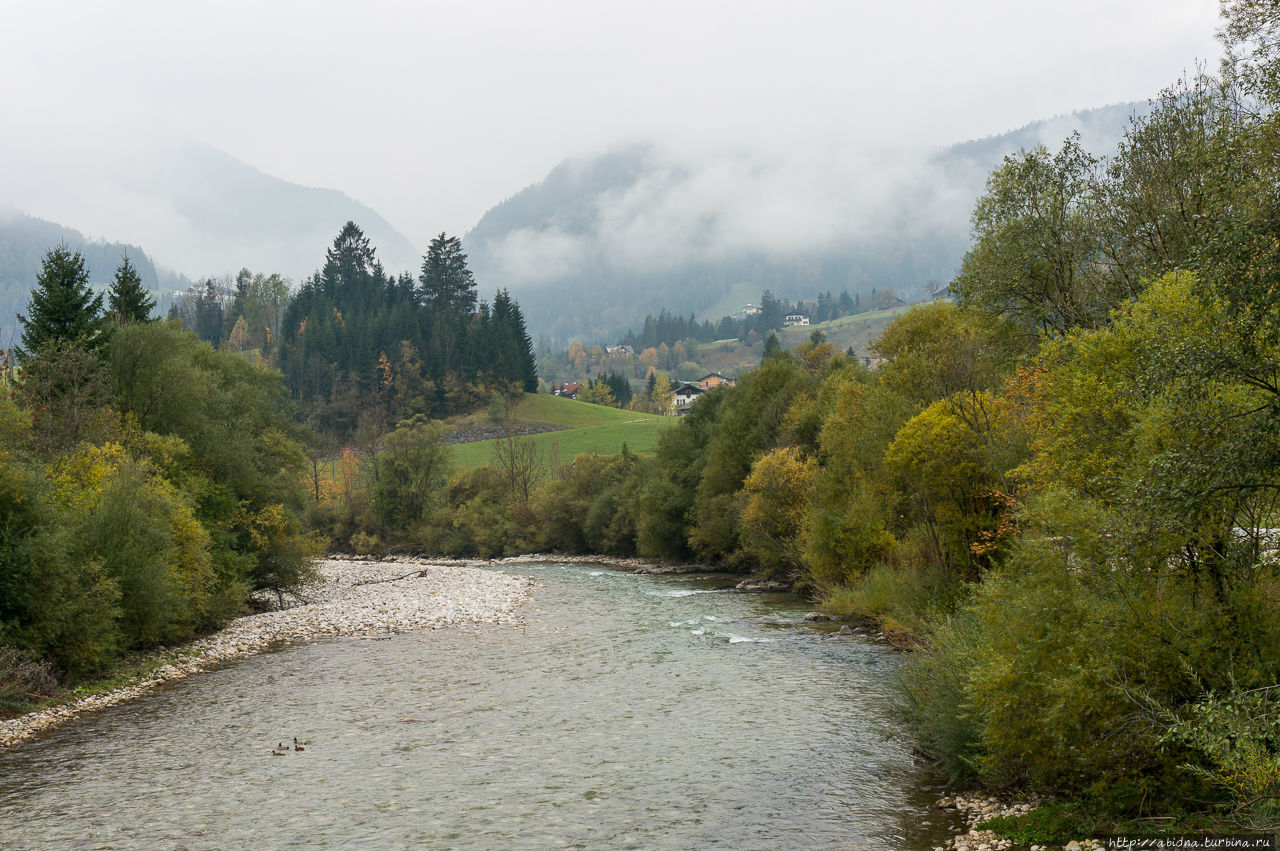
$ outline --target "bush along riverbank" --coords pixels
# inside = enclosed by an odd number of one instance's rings
[[[165,682],[195,674],[236,658],[288,642],[327,636],[367,636],[479,623],[503,623],[512,618],[533,587],[533,580],[459,565],[424,562],[352,560],[331,557],[317,564],[316,581],[293,589],[277,608],[236,619],[217,632],[192,642],[131,661],[109,679],[98,680],[62,696],[49,706],[0,722],[0,748],[10,746],[77,715],[131,700]]]

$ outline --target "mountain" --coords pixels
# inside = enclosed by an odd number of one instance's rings
[[[771,289],[777,297],[812,298],[820,291],[860,293],[888,287],[904,298],[921,297],[953,276],[969,243],[969,216],[989,174],[1005,155],[1043,143],[1055,149],[1071,131],[1079,131],[1085,147],[1098,154],[1110,153],[1121,138],[1131,116],[1144,110],[1145,104],[1126,103],[1038,121],[1009,132],[931,152],[806,151],[771,160],[738,153],[698,161],[643,143],[559,164],[540,183],[526,188],[489,210],[464,239],[477,279],[488,287],[506,286],[520,300],[533,335],[547,335],[552,343],[613,341],[659,308],[702,316],[744,293]]]
[[[127,255],[141,277],[143,286],[157,297],[157,310],[167,310],[173,291],[187,288],[191,283],[184,277],[162,268],[158,269],[151,258],[138,246],[123,243],[90,240],[76,230],[11,211],[0,210],[0,349],[8,349],[18,340],[19,330],[16,315],[26,312],[35,279],[46,251],[64,242],[85,257],[92,283],[105,287],[112,279],[123,256]]]
[[[422,260],[414,245],[377,212],[336,190],[308,187],[276,178],[212,146],[194,142],[138,142],[136,147],[123,145],[59,161],[56,166],[6,170],[0,177],[0,202],[46,219],[67,223],[83,232],[145,245],[156,262],[194,278],[229,276],[246,267],[255,272],[279,273],[299,282],[323,264],[326,249],[347,221],[356,221],[378,249],[379,258],[389,270],[417,269]]]

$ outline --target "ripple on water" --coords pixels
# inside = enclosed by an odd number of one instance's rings
[[[750,618],[796,616],[778,609],[779,599],[746,594],[670,595],[701,582],[652,577],[617,583],[583,582],[590,570],[546,571],[519,624],[453,628],[395,636],[388,641],[323,640],[245,659],[211,673],[170,684],[133,703],[96,713],[0,756],[0,845],[6,848],[89,847],[260,847],[266,836],[279,846],[376,847],[926,848],[935,843],[915,828],[931,798],[887,714],[888,686],[899,657],[882,647],[800,631],[807,640],[783,641]],[[304,752],[269,753],[294,737],[310,742]],[[735,623],[706,640],[711,619]]]

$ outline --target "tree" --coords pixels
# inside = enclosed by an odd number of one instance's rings
[[[659,370],[656,374],[650,394],[650,410],[655,413],[669,415],[674,412],[675,404],[675,396],[674,389],[666,373]]]
[[[217,347],[222,342],[223,324],[223,300],[216,283],[213,279],[207,279],[196,297],[194,329],[198,337]]]
[[[22,329],[21,346],[14,349],[20,361],[32,356],[47,345],[79,341],[91,349],[97,349],[105,327],[102,315],[102,294],[93,294],[89,284],[89,275],[84,258],[78,251],[73,252],[64,243],[46,253],[25,315],[17,316]]]
[[[579,391],[578,400],[587,403],[608,406],[616,406],[616,401],[608,383],[601,379],[594,379],[589,382]]]
[[[373,489],[373,506],[381,521],[389,527],[404,531],[427,518],[429,510],[436,504],[443,489],[448,463],[448,449],[441,443],[439,429],[418,415],[398,424],[395,430],[385,437],[385,451],[378,457],[378,477]]]
[[[493,441],[492,466],[509,502],[528,502],[534,485],[541,479],[545,466],[541,450],[533,440],[521,434],[510,421],[504,423],[503,437]]]
[[[777,575],[785,575],[799,570],[801,565],[801,537],[817,471],[816,463],[811,459],[804,459],[796,447],[786,447],[769,451],[757,459],[743,484],[746,500],[740,519],[741,536],[743,549],[755,557],[767,572]]]
[[[117,270],[109,292],[108,315],[117,322],[139,322],[148,321],[155,306],[155,302],[143,288],[140,276],[126,254]]]
[[[432,240],[422,264],[420,279],[420,297],[423,305],[434,313],[443,314],[468,314],[475,310],[477,301],[476,286],[473,276],[467,265],[467,255],[462,251],[461,240],[457,237],[448,237],[443,232]]]
[[[420,277],[419,301],[429,314],[433,351],[441,372],[457,369],[458,340],[466,333],[467,317],[476,309],[477,301],[476,286],[459,239],[442,233],[433,239],[423,260]]]
[[[112,399],[108,386],[108,372],[100,356],[79,340],[46,343],[39,351],[29,354],[24,362],[17,389],[32,415],[36,447],[44,453],[59,453],[83,442],[101,442],[110,434],[115,417],[110,407]]]
[[[766,330],[774,330],[782,327],[785,314],[782,302],[774,296],[771,291],[765,290],[761,297],[759,320],[759,328]]]
[[[229,336],[227,347],[230,352],[244,352],[250,348],[248,326],[243,316],[240,316],[236,321]]]
[[[974,241],[952,286],[962,299],[1010,318],[1030,330],[1061,334],[1074,326],[1096,327],[1106,321],[1108,310],[1131,293],[1107,293],[1099,264],[1100,245],[1093,188],[1096,160],[1080,147],[1078,136],[1071,136],[1055,156],[1042,146],[1029,152],[1008,156],[990,178],[973,214]]]
[[[1244,91],[1270,105],[1280,104],[1280,8],[1274,0],[1222,0],[1220,12],[1225,22],[1218,34],[1225,48],[1222,64],[1223,77],[1239,85]]]

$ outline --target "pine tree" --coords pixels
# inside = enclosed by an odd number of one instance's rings
[[[423,260],[420,278],[422,304],[434,313],[443,314],[466,315],[475,310],[477,301],[476,285],[472,274],[467,265],[467,255],[463,253],[460,239],[442,233],[433,239]]]
[[[92,350],[100,343],[104,328],[101,293],[94,294],[89,285],[89,275],[84,258],[78,251],[72,252],[64,242],[44,256],[29,303],[26,316],[18,315],[22,327],[21,346],[14,349],[19,360],[36,355],[44,346],[79,340]]]
[[[459,343],[466,333],[468,318],[477,306],[476,284],[467,264],[467,255],[462,251],[460,239],[442,234],[433,239],[424,258],[420,278],[420,303],[428,312],[433,353],[441,372],[456,371],[458,367]]]
[[[156,303],[143,288],[141,279],[137,271],[125,255],[117,269],[109,292],[108,313],[110,318],[118,322],[141,322],[148,321]]]
[[[222,342],[223,320],[223,309],[222,298],[213,279],[207,279],[196,297],[195,308],[195,333],[202,339],[211,343],[216,347]]]

